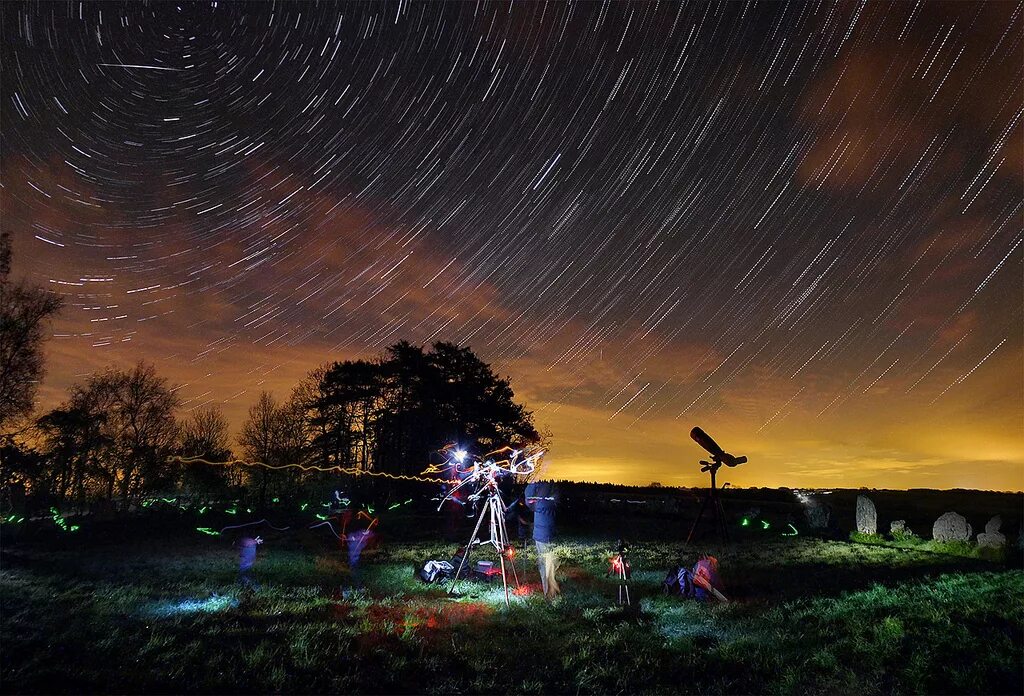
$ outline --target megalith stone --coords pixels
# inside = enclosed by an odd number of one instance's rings
[[[933,526],[933,539],[940,542],[957,541],[967,541],[971,539],[973,534],[973,530],[971,526],[964,517],[955,512],[946,512],[937,519]]]
[[[986,523],[985,530],[986,533],[999,533],[1001,530],[1002,520],[1001,515],[996,515],[994,516]]]
[[[813,503],[804,508],[804,514],[811,529],[823,530],[828,528],[831,520],[831,510],[830,506],[820,503]]]
[[[896,520],[891,522],[890,527],[890,534],[894,535],[897,534],[905,534],[911,531],[907,528],[905,520]]]
[[[977,541],[979,547],[986,547],[1001,548],[1006,545],[1006,537],[1000,531],[1002,520],[1000,515],[996,515],[989,520],[986,524],[985,532],[978,534]]]
[[[877,511],[872,501],[867,497],[863,495],[858,495],[856,502],[856,522],[858,532],[862,534],[873,535],[877,533]]]

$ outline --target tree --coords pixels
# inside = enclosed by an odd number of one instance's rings
[[[324,454],[323,459],[331,465],[353,468],[367,469],[372,468],[376,437],[375,427],[382,394],[379,364],[361,360],[334,363],[323,373],[314,405],[313,426],[319,432],[313,446]]]
[[[111,453],[112,441],[106,431],[106,410],[99,408],[90,408],[89,398],[79,398],[75,404],[68,403],[45,414],[36,421],[36,428],[42,434],[44,466],[32,479],[33,492],[46,492],[63,500],[69,499],[81,505],[88,496],[106,493],[109,499],[114,478],[107,470],[103,463]]]
[[[377,457],[383,466],[402,474],[415,474],[422,470],[431,450],[436,450],[436,419],[438,414],[431,410],[430,389],[429,384],[431,369],[427,356],[421,347],[403,341],[389,347],[381,364],[380,377],[384,400],[377,423]]]
[[[510,443],[536,442],[540,437],[532,422],[532,415],[521,405],[514,403],[514,394],[509,381],[496,376],[489,366],[470,350],[451,343],[437,342],[426,358],[433,369],[432,380],[434,408],[440,415],[441,432],[447,440],[458,442],[483,450],[492,450]]]
[[[176,444],[178,433],[174,412],[180,401],[168,387],[166,380],[157,376],[153,365],[140,362],[130,373],[112,372],[111,377],[115,387],[113,417],[110,421],[113,428],[114,440],[120,451],[121,495],[127,496],[140,492],[144,488],[163,488],[173,483],[173,474],[166,462],[166,457]]]
[[[177,443],[178,431],[174,413],[179,400],[151,365],[140,362],[128,373],[112,367],[90,377],[85,384],[73,384],[68,402],[38,420],[38,424],[48,442],[53,480],[57,490],[79,497],[90,494],[109,499],[116,495],[127,498],[139,496],[144,491],[170,487],[173,483],[173,472],[165,460]]]
[[[313,444],[324,464],[409,474],[421,472],[433,453],[451,441],[481,453],[512,443],[537,442],[540,437],[532,423],[532,415],[516,402],[509,381],[499,377],[469,349],[446,343],[435,343],[431,352],[404,342],[393,345],[379,361],[348,361],[334,364],[322,372],[309,418],[316,433]]]
[[[22,281],[16,282],[10,278],[12,250],[10,233],[5,232],[0,235],[0,427],[6,426],[16,419],[28,414],[32,409],[37,388],[44,372],[44,329],[48,320],[55,316],[62,306],[61,298],[49,291]]]
[[[180,428],[180,446],[182,455],[189,457],[197,457],[213,462],[227,461],[231,458],[228,422],[218,406],[211,406],[193,410],[191,416]],[[211,494],[222,493],[227,489],[229,478],[227,469],[199,462],[184,465],[182,471],[182,484],[187,490]]]
[[[284,429],[285,422],[281,408],[270,392],[262,391],[259,396],[256,403],[249,408],[248,417],[242,428],[238,441],[247,460],[273,466],[278,464],[279,443]],[[270,482],[270,470],[263,466],[256,466],[254,476],[259,492],[259,501],[262,506],[266,503],[268,486]]]
[[[216,406],[210,406],[193,410],[191,416],[181,427],[181,444],[183,455],[193,457],[201,457],[212,461],[225,459],[230,457],[230,447],[228,431],[228,423],[220,408]]]

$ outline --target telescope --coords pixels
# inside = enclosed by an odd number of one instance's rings
[[[729,536],[725,513],[718,492],[716,476],[719,469],[723,466],[734,467],[747,462],[747,457],[743,456],[738,457],[728,453],[705,432],[699,427],[694,427],[690,433],[691,438],[711,455],[711,461],[701,460],[701,471],[710,473],[710,487],[705,494],[698,513],[692,525],[687,540],[687,544],[691,542],[695,535],[699,523],[710,501],[711,507],[712,522],[721,539],[728,542]]]
[[[729,467],[733,467],[747,462],[747,457],[744,456],[736,457],[726,452],[705,432],[699,427],[694,427],[690,433],[691,438],[703,448],[711,454],[712,462],[716,465],[715,469],[719,468],[723,464]],[[709,471],[712,464],[702,460],[701,463],[706,466],[701,471]]]

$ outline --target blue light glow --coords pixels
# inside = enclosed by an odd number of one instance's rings
[[[233,597],[215,594],[207,599],[187,599],[175,602],[171,601],[157,603],[152,608],[150,612],[158,616],[169,616],[203,613],[216,613],[237,607],[239,603],[238,599]]]

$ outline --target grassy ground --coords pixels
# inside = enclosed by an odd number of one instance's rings
[[[605,577],[610,546],[581,540],[562,544],[563,599],[551,606],[539,595],[532,554],[518,560],[521,573],[526,567],[527,590],[506,610],[500,590],[468,585],[457,600],[412,579],[413,566],[424,559],[449,557],[453,547],[436,544],[384,544],[365,559],[365,592],[342,597],[349,576],[340,552],[319,536],[266,536],[256,569],[262,588],[249,596],[235,587],[235,552],[219,538],[44,550],[40,546],[7,548],[0,559],[0,686],[4,692],[268,692],[779,693],[1022,693],[1024,632],[1024,571],[988,562],[920,551],[796,537],[744,542],[715,550],[732,604],[709,606],[660,594],[665,569],[681,558],[692,563],[694,550],[672,542],[632,548],[634,606],[615,607],[616,582]]]

